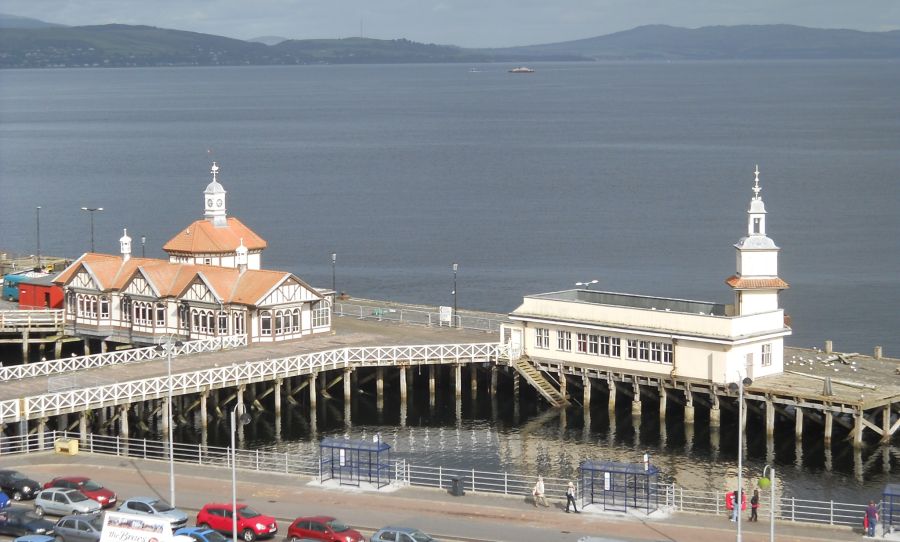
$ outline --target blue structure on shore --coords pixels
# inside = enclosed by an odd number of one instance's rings
[[[580,464],[581,485],[581,503],[584,508],[595,503],[602,505],[604,511],[626,512],[631,508],[636,508],[644,511],[648,514],[658,509],[659,505],[658,486],[659,469],[648,462],[642,464],[587,460]]]
[[[320,482],[336,478],[340,485],[351,485],[359,487],[364,480],[379,489],[389,484],[391,479],[390,451],[391,447],[377,436],[373,441],[329,437],[323,438],[320,444]]]

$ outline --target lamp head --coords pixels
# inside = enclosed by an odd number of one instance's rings
[[[252,420],[251,416],[245,411],[242,412],[238,418],[238,423],[241,425],[245,425],[249,424]]]
[[[458,263],[453,263],[452,266],[453,271],[456,272],[458,271]]]
[[[736,383],[732,382],[728,384],[728,388],[730,392],[738,392],[740,386]]]
[[[743,385],[746,386],[752,385],[753,381],[752,379],[748,377],[744,377],[742,381]]]

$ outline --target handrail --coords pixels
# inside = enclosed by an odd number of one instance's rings
[[[97,407],[128,403],[132,401],[160,398],[169,394],[178,395],[197,392],[203,389],[218,388],[308,374],[319,371],[357,366],[388,366],[436,362],[442,364],[481,362],[496,359],[498,343],[467,343],[463,344],[391,346],[381,347],[349,347],[266,360],[237,363],[227,366],[173,374],[170,382],[168,376],[150,378],[25,397],[17,401],[20,406],[8,405],[9,401],[0,402],[0,413],[14,412],[13,419],[42,417],[51,414],[69,413]]]
[[[166,352],[158,352],[155,346],[146,347],[75,357],[7,367],[0,367],[0,382],[13,380],[95,368],[106,366],[133,363],[166,357]],[[173,356],[215,351],[230,348],[246,346],[247,340],[243,334],[184,342],[181,346],[176,346],[172,352]]]
[[[16,331],[26,328],[30,330],[47,329],[62,329],[64,321],[63,316],[63,311],[60,309],[46,309],[42,310],[0,310],[0,330],[7,331],[11,330]]]
[[[406,308],[392,304],[379,305],[376,301],[371,304],[357,304],[338,301],[334,303],[334,315],[341,317],[354,317],[360,319],[372,319],[380,321],[394,321],[405,324],[431,327],[450,326],[446,321],[442,323],[439,312],[426,310],[422,308]],[[498,333],[504,320],[462,313],[457,313],[455,322],[455,326],[463,329],[483,331],[490,333]]]

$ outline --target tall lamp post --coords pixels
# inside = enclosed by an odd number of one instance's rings
[[[230,418],[231,424],[231,456],[232,478],[232,526],[233,542],[237,542],[238,538],[237,523],[237,508],[236,485],[236,443],[235,441],[238,421],[242,425],[247,425],[250,421],[250,417],[247,413],[242,403],[238,402],[232,410]],[[237,412],[239,408],[243,408],[241,414],[238,416]]]
[[[89,212],[90,214],[91,252],[93,253],[95,249],[94,240],[94,213],[99,211],[101,213],[104,209],[101,207],[92,208],[88,207],[81,207],[81,210]]]
[[[774,467],[766,464],[763,471],[763,477],[760,481],[760,487],[764,488],[761,480],[767,480],[770,488],[770,502],[769,506],[770,510],[770,542],[775,542],[775,525],[774,521],[775,517],[775,479],[776,475]],[[770,476],[766,476],[768,470]]]
[[[145,256],[145,250],[146,236],[141,236],[141,257],[144,258]]]
[[[738,392],[739,396],[738,411],[739,416],[738,423],[738,488],[735,496],[734,503],[737,526],[737,531],[736,538],[737,542],[742,542],[741,518],[742,519],[741,507],[743,499],[742,476],[743,436],[744,425],[743,400],[744,387],[752,384],[752,380],[748,377],[744,377],[739,379],[737,383],[729,383],[728,387],[731,392]]]
[[[453,296],[453,315],[452,321],[454,327],[460,327],[457,318],[457,283],[458,263],[452,263],[453,277],[453,288],[452,292]]]
[[[37,269],[40,270],[42,266],[41,265],[40,239],[40,214],[41,206],[36,206],[36,243]]]
[[[593,280],[585,282],[576,282],[575,285],[589,290],[591,286],[598,283],[599,282],[597,279],[593,279]]]
[[[331,255],[332,269],[332,291],[336,294],[336,258],[337,254],[333,252]]]
[[[183,345],[181,341],[172,342],[170,339],[165,345],[159,343],[154,349],[159,352],[165,351],[167,354],[167,365],[168,399],[167,413],[169,464],[170,486],[170,497],[169,504],[174,507],[175,505],[175,486],[174,463],[174,445],[173,408],[172,356],[174,349]]]

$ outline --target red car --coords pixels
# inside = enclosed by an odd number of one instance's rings
[[[298,542],[302,540],[320,540],[330,542],[365,542],[365,536],[335,518],[327,516],[318,516],[316,517],[305,517],[297,518],[291,525],[288,532],[289,542]]]
[[[114,506],[117,501],[117,497],[116,493],[104,487],[100,484],[86,477],[69,476],[67,477],[57,477],[44,484],[43,488],[61,488],[76,489],[87,497],[100,503],[103,508],[108,508]]]
[[[275,518],[261,514],[245,504],[238,503],[237,508],[237,529],[240,537],[246,542],[252,542],[258,538],[264,538],[274,536],[277,532],[277,524]],[[223,504],[211,503],[205,505],[198,513],[196,520],[196,526],[203,528],[208,528],[230,536],[233,530],[232,509],[232,503]]]

